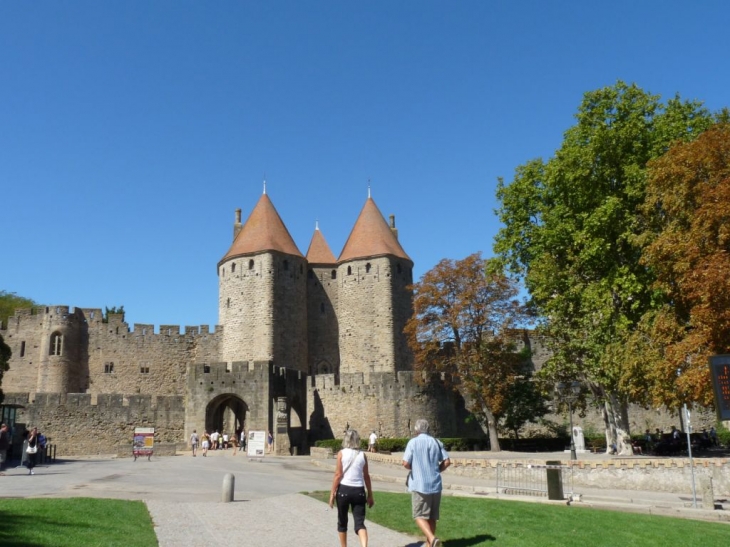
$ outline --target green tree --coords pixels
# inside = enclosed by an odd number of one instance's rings
[[[698,102],[683,102],[678,96],[662,104],[659,98],[631,85],[620,82],[613,86],[586,93],[576,115],[577,123],[566,131],[562,145],[550,160],[533,160],[517,168],[514,180],[507,186],[500,179],[497,194],[501,205],[497,213],[504,226],[495,239],[495,252],[509,271],[523,280],[552,355],[539,374],[545,382],[580,380],[602,406],[608,446],[615,442],[624,453],[631,452],[627,411],[630,392],[626,387],[623,347],[644,313],[655,305],[652,271],[640,262],[641,250],[634,237],[640,231],[639,208],[646,194],[646,163],[664,153],[676,140],[690,140],[712,124],[711,116]]]
[[[38,305],[36,302],[31,299],[19,296],[15,293],[4,291],[0,291],[0,324],[5,324],[8,318],[14,315],[17,309],[25,309],[34,307]]]
[[[442,373],[453,388],[464,396],[468,408],[474,415],[489,438],[492,452],[500,450],[497,432],[497,417],[504,412],[509,402],[510,388],[524,372],[525,357],[516,346],[514,329],[524,318],[523,308],[516,299],[518,288],[507,276],[488,270],[489,262],[476,253],[461,260],[442,260],[414,285],[414,314],[405,327],[410,347],[414,353],[416,370],[431,373]]]
[[[2,385],[2,381],[4,373],[9,368],[8,363],[12,354],[10,347],[4,342],[2,335],[0,335],[0,386]],[[4,396],[2,389],[0,389],[0,403],[2,403]]]

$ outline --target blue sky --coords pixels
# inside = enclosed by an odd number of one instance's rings
[[[702,100],[713,111],[729,105],[730,5],[724,1],[614,1],[610,2],[480,1],[268,1],[264,2],[120,1],[41,1],[0,3],[0,227],[1,233],[0,288],[47,304],[85,307],[124,306],[129,323],[207,325],[217,324],[217,264],[231,244],[235,208],[242,208],[244,220],[260,197],[265,174],[268,193],[301,251],[305,254],[317,220],[334,253],[338,256],[367,196],[367,186],[384,215],[395,214],[402,244],[414,261],[416,279],[443,258],[461,258],[479,250],[489,257],[499,224],[494,214],[497,177],[511,180],[515,167],[533,158],[552,156],[570,125],[584,92],[625,80],[656,94]]]

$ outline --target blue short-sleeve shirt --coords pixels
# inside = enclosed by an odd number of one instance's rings
[[[440,462],[450,458],[442,442],[427,434],[422,433],[409,441],[402,459],[411,466],[411,476],[408,487],[411,492],[418,492],[424,494],[432,494],[442,492],[442,481],[439,469]]]

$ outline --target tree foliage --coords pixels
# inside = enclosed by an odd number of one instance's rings
[[[654,403],[677,407],[686,402],[713,403],[707,361],[709,355],[730,353],[730,124],[719,123],[691,142],[677,144],[661,157],[650,163],[645,203],[642,208],[646,222],[646,229],[637,239],[644,247],[642,263],[649,267],[656,277],[654,287],[658,292],[659,305],[645,315],[628,348],[626,359],[632,362],[634,372],[644,376]]]
[[[123,319],[125,311],[124,310],[124,306],[114,306],[111,308],[105,306],[105,311],[103,317],[102,322],[107,323],[109,319],[109,315],[121,314]]]
[[[38,305],[36,302],[31,299],[19,296],[16,293],[10,292],[4,291],[0,291],[0,324],[5,324],[8,318],[14,315],[17,309],[25,309],[34,307]]]
[[[516,299],[518,289],[514,282],[504,275],[488,270],[489,263],[477,253],[460,260],[442,260],[414,285],[414,314],[405,327],[409,345],[414,353],[417,370],[433,373],[443,373],[452,386],[464,396],[469,409],[477,418],[489,436],[492,450],[499,451],[496,423],[497,416],[504,413],[510,401],[510,388],[523,373],[525,356],[516,349],[514,328],[524,317],[523,308]]]
[[[517,168],[512,184],[499,183],[497,195],[502,207],[497,211],[504,226],[496,237],[495,251],[510,272],[523,279],[553,355],[540,374],[550,381],[579,379],[603,404],[608,440],[615,442],[629,431],[623,410],[631,390],[626,381],[623,347],[644,314],[655,305],[652,271],[641,263],[641,248],[635,241],[641,227],[639,209],[646,195],[646,163],[664,153],[676,140],[691,140],[713,123],[710,114],[696,102],[683,102],[678,96],[662,104],[657,96],[645,92],[636,86],[619,82],[613,86],[586,93],[576,115],[577,123],[566,131],[562,145],[549,161],[533,160]]]

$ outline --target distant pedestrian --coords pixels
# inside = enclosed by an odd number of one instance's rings
[[[7,453],[9,449],[10,445],[10,433],[8,427],[4,422],[0,426],[0,471],[1,473],[4,469],[7,458]]]
[[[408,442],[403,457],[403,466],[411,471],[408,482],[408,488],[412,495],[412,515],[417,525],[426,538],[426,547],[441,547],[443,543],[435,536],[440,506],[442,487],[441,473],[451,465],[449,455],[440,441],[429,435],[429,424],[425,419],[420,419],[415,422],[414,431],[418,434]]]
[[[344,435],[342,450],[338,451],[335,473],[333,479],[329,501],[330,509],[336,502],[338,511],[337,528],[341,547],[347,547],[347,537],[348,515],[351,508],[354,522],[354,531],[358,536],[361,547],[368,547],[368,534],[364,523],[366,510],[366,505],[371,508],[374,503],[371,481],[368,469],[367,459],[360,449],[360,436],[356,430],[348,430]]]
[[[271,453],[273,452],[273,446],[274,440],[273,435],[271,431],[268,431],[267,444],[268,442],[268,452]]]
[[[193,457],[195,457],[196,456],[199,443],[199,438],[196,430],[195,429],[191,435],[190,441],[192,452]]]
[[[368,444],[368,452],[372,453],[376,452],[376,445],[378,437],[374,430],[370,433]]]
[[[711,426],[709,433],[709,435],[712,446],[718,446],[718,441],[717,434],[716,430],[714,426]]]
[[[204,433],[202,439],[202,444],[201,444],[203,451],[203,457],[207,457],[207,453],[210,447],[210,436],[207,431],[204,431]]]
[[[27,462],[27,466],[29,470],[29,475],[34,475],[33,468],[37,466],[38,451],[40,447],[38,440],[38,432],[37,428],[33,428],[28,438],[28,443],[27,447],[26,452],[28,456]]]

